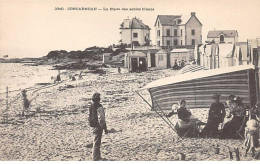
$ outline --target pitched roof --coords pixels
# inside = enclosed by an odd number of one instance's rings
[[[140,20],[136,18],[133,18],[131,24],[131,26],[134,30],[135,28],[138,29],[143,28],[150,29],[148,25],[146,25]]]
[[[134,51],[130,52],[127,52],[129,56],[134,57],[146,57],[147,56],[144,52],[140,51]]]
[[[236,30],[215,30],[213,31],[209,31],[207,37],[210,38],[214,38],[219,37],[222,33],[224,36],[225,37],[233,37],[238,36],[238,34]]]
[[[158,15],[156,20],[155,25],[156,27],[156,23],[159,18],[161,25],[167,25],[171,26],[176,25],[176,24],[175,20],[178,19],[182,20],[181,21],[178,25],[184,25],[189,21],[192,16],[194,16],[198,21],[201,25],[202,25],[200,21],[198,19],[195,14],[192,15],[189,14],[185,15]]]
[[[167,54],[167,51],[166,51],[162,49],[161,49],[155,54]]]
[[[155,26],[158,19],[159,19],[162,26],[163,25],[175,25],[175,24],[174,20],[181,17],[181,15],[158,15],[155,23]]]
[[[149,26],[144,24],[142,21],[137,18],[132,18],[132,19],[129,24],[129,27],[124,27],[124,21],[120,26],[121,28],[125,28],[138,29],[149,29],[150,30]]]
[[[219,48],[219,56],[222,57],[226,58],[227,57],[232,57],[233,53],[233,51],[234,45],[232,44],[218,44]]]

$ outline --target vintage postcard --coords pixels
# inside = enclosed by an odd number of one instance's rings
[[[0,0],[0,161],[255,161],[260,160],[260,69],[260,0],[152,0],[51,0]]]

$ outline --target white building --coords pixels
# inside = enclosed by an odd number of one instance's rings
[[[209,31],[207,36],[207,40],[208,42],[212,42],[214,40],[215,43],[234,43],[238,41],[238,32],[235,30],[215,30],[213,31]]]
[[[103,63],[108,63],[110,60],[111,53],[103,53]]]
[[[196,12],[191,12],[191,14],[187,15],[158,15],[154,26],[155,28],[155,36],[156,45],[159,46],[173,46],[192,45],[201,44],[202,42],[202,25],[201,23],[196,16]]]
[[[194,59],[194,50],[192,49],[173,49],[170,53],[170,63],[171,67],[173,67],[175,63],[175,61],[178,63],[182,61],[182,60],[188,63],[192,60]]]
[[[139,46],[150,45],[150,30],[149,26],[145,25],[140,19],[136,18],[132,18],[132,20],[128,19],[124,19],[124,22],[120,25],[121,43],[129,45],[131,45],[132,42],[133,44],[133,46]]]

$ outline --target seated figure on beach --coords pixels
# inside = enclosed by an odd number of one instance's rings
[[[196,126],[196,121],[198,121],[198,119],[194,117],[191,113],[186,107],[186,101],[184,100],[180,100],[178,104],[179,105],[177,109],[177,113],[178,117],[177,123],[175,124],[175,128],[180,136],[183,136],[186,132],[190,131],[189,135],[187,136],[194,136],[197,131],[195,124]],[[175,112],[174,110],[167,115],[165,116],[170,117],[174,114],[176,114],[176,110]],[[176,109],[176,105],[174,105],[175,110]]]
[[[253,108],[252,106],[252,109],[250,111],[250,119],[254,119],[259,122],[260,122],[260,102],[259,100]]]
[[[213,99],[213,103],[211,105],[210,110],[209,108],[208,120],[206,125],[202,131],[200,135],[202,137],[209,137],[213,138],[217,137],[218,128],[220,123],[222,123],[226,114],[224,105],[221,103],[220,102],[220,95],[218,94],[214,94],[212,98]]]
[[[222,130],[227,122],[231,121],[232,117],[231,109],[232,111],[231,106],[231,102],[235,96],[234,95],[230,95],[226,100],[226,102],[228,109],[226,111],[226,115],[221,125],[220,130]]]
[[[246,110],[243,105],[242,100],[240,97],[234,97],[232,101],[231,102],[231,111],[230,111],[232,115],[232,119],[224,125],[223,129],[221,133],[220,138],[235,138],[236,136],[237,131],[241,128],[242,125],[246,115]]]

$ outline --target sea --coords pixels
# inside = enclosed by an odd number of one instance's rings
[[[5,94],[8,86],[8,92],[20,92],[21,90],[29,88],[34,86],[39,83],[50,83],[54,80],[51,80],[51,76],[55,76],[59,73],[58,72],[57,70],[52,70],[52,67],[47,65],[32,66],[32,65],[20,63],[0,63],[0,94]]]

